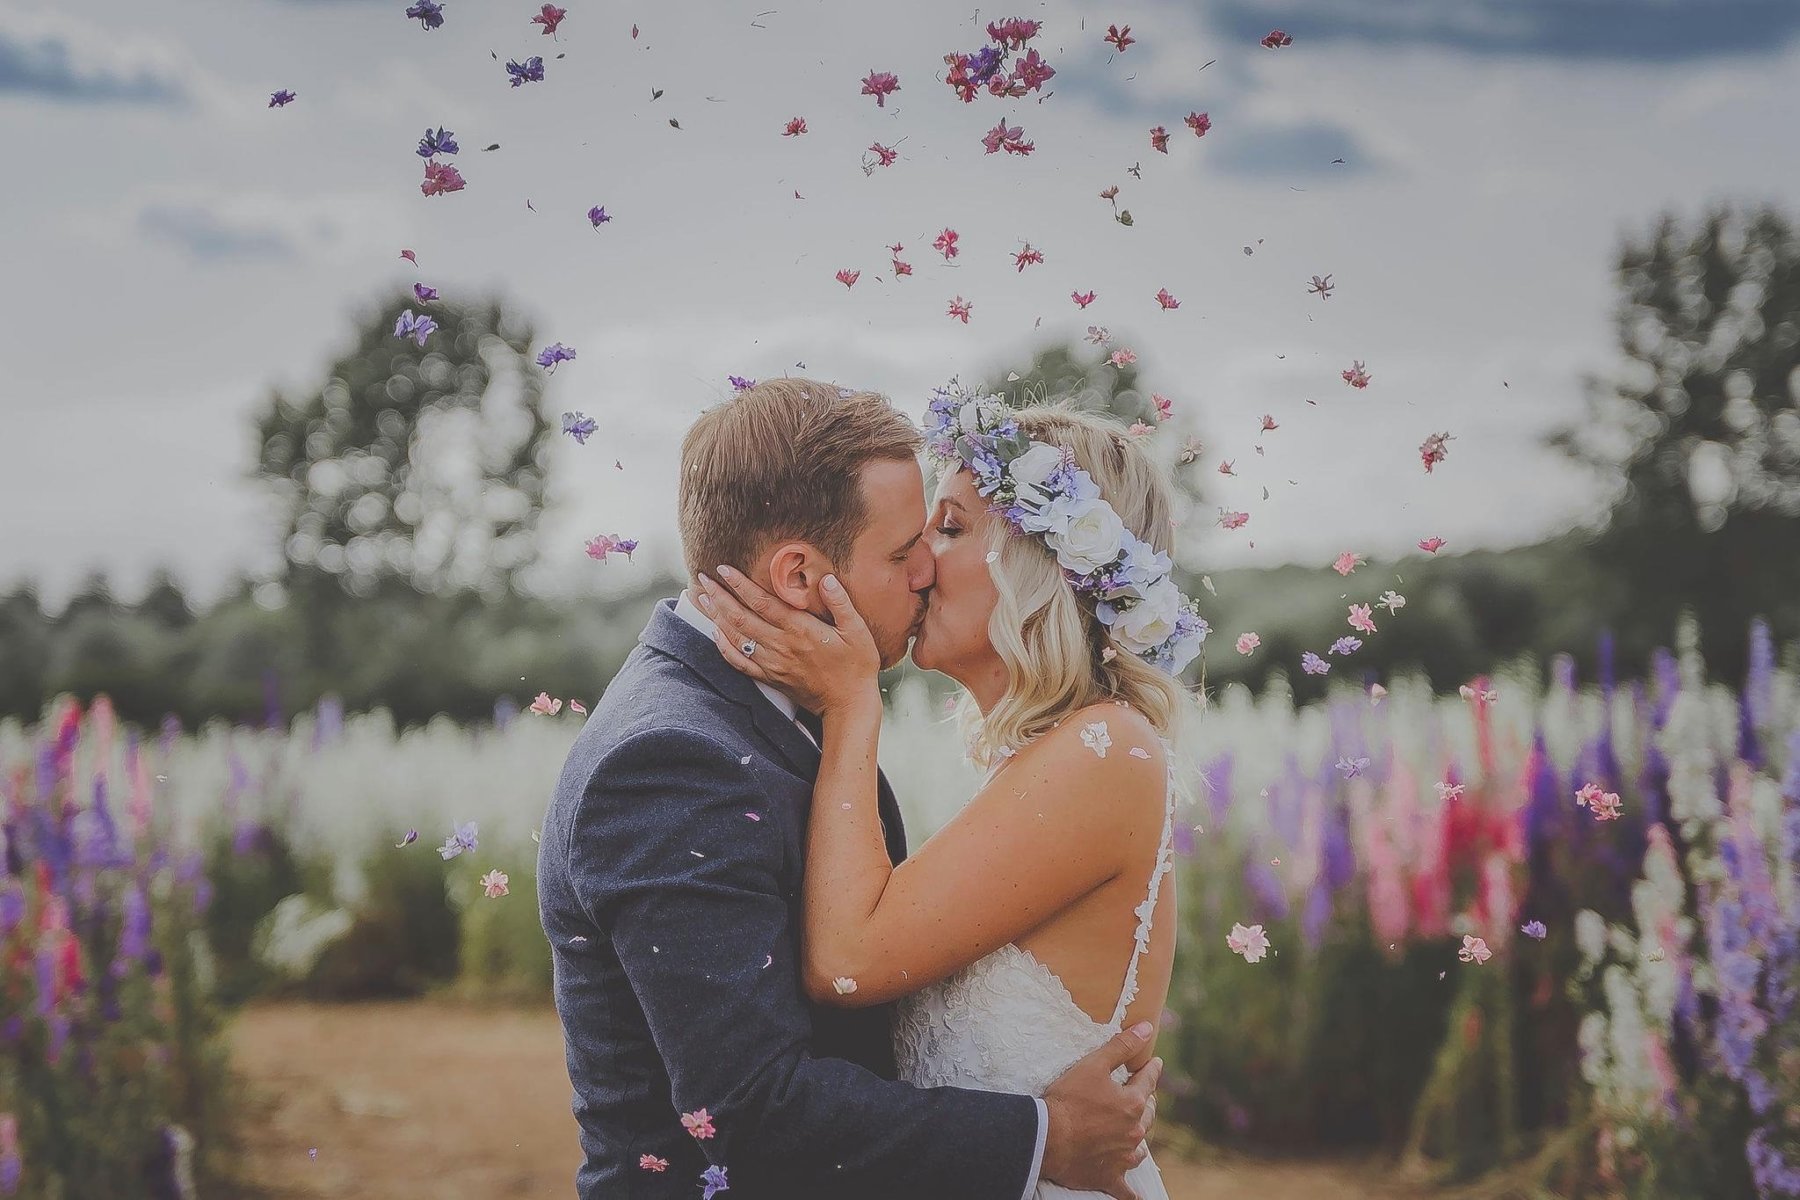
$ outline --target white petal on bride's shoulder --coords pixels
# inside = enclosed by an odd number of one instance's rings
[[[1100,758],[1105,758],[1107,750],[1111,744],[1110,734],[1105,720],[1086,724],[1081,731],[1081,738],[1084,744]]]

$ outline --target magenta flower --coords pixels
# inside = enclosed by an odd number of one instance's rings
[[[1355,360],[1352,367],[1343,371],[1340,376],[1351,386],[1358,389],[1367,389],[1372,377],[1366,370],[1364,364],[1361,360]]]
[[[1445,539],[1437,536],[1433,536],[1420,540],[1417,544],[1421,550],[1434,554],[1440,550],[1446,543]]]
[[[805,119],[801,117],[793,117],[784,125],[783,136],[799,136],[807,133],[808,129]]]
[[[429,315],[415,315],[411,309],[406,309],[398,319],[395,328],[395,337],[413,337],[418,347],[423,347],[428,337],[437,327],[435,322]]]
[[[1202,137],[1209,131],[1212,126],[1209,114],[1191,111],[1184,119],[1184,123],[1190,127],[1197,137]]]
[[[861,94],[875,97],[879,107],[885,107],[885,98],[900,89],[897,76],[890,72],[872,72],[862,82]]]
[[[1108,30],[1103,40],[1116,47],[1117,51],[1122,52],[1137,40],[1130,37],[1130,26],[1126,25],[1121,28],[1117,25],[1109,25]]]
[[[407,18],[419,20],[423,29],[428,31],[442,26],[444,21],[443,12],[443,4],[437,0],[418,0],[404,11]]]
[[[419,283],[415,283],[413,290],[416,298],[421,304],[436,301],[439,297],[439,293],[435,288]]]
[[[873,164],[869,164],[866,169],[872,171],[874,166],[885,167],[890,166],[897,160],[897,150],[877,142],[872,144],[869,148],[869,153],[876,156]]]
[[[540,351],[535,360],[538,365],[552,371],[561,362],[574,360],[576,356],[575,350],[564,346],[559,342],[551,344]]]
[[[643,1170],[659,1173],[664,1172],[668,1169],[669,1164],[667,1160],[650,1154],[641,1154],[638,1166]]]
[[[1009,50],[1023,49],[1026,43],[1040,31],[1040,21],[1026,19],[1013,18],[998,22],[990,22],[985,29],[989,38]]]
[[[1266,48],[1280,48],[1290,46],[1294,40],[1290,35],[1279,29],[1274,29],[1261,40],[1261,45]]]
[[[1171,294],[1166,288],[1161,288],[1155,297],[1160,307],[1165,311],[1176,309],[1180,307],[1180,301]]]
[[[1008,153],[1022,156],[1029,155],[1035,148],[1035,143],[1024,140],[1022,127],[1009,127],[1003,119],[983,136],[983,142],[986,154],[992,154],[1003,150]]]
[[[509,894],[509,878],[507,874],[497,869],[493,869],[483,876],[480,883],[486,897],[491,899],[504,897]]]
[[[946,261],[955,258],[959,252],[957,244],[960,235],[953,229],[945,228],[934,241],[933,246],[942,253]]]
[[[1013,77],[1021,90],[1038,90],[1056,74],[1054,68],[1050,67],[1036,49],[1032,49],[1021,58],[1015,61],[1013,67]]]
[[[421,184],[421,193],[427,196],[445,194],[460,191],[466,186],[466,182],[454,164],[440,163],[435,160],[427,160],[425,164],[425,179]]]
[[[1166,155],[1168,151],[1169,134],[1165,127],[1159,125],[1152,128],[1150,132],[1150,143],[1153,150]]]
[[[845,285],[847,289],[853,287],[860,276],[860,270],[841,269],[836,272],[835,279]]]
[[[1078,308],[1084,309],[1095,301],[1097,293],[1091,290],[1087,292],[1071,291],[1071,298]]]
[[[523,64],[509,59],[505,67],[510,78],[510,86],[516,88],[527,82],[542,82],[545,78],[543,60],[541,56],[531,56]]]
[[[567,16],[566,10],[549,3],[544,3],[540,12],[531,19],[531,23],[543,25],[543,34],[554,36],[562,20]]]
[[[612,220],[611,216],[604,210],[603,206],[595,206],[588,210],[587,216],[592,226],[597,229],[602,224]]]
[[[1035,249],[1027,243],[1021,251],[1015,253],[1016,270],[1021,273],[1027,265],[1036,265],[1044,263],[1044,257],[1041,251]]]
[[[947,315],[953,318],[959,319],[966,325],[969,321],[972,309],[972,302],[966,301],[959,295],[948,303]]]
[[[1260,636],[1254,632],[1247,632],[1239,635],[1235,647],[1238,653],[1247,656],[1260,646],[1261,642]]]
[[[284,89],[272,93],[267,108],[282,108],[296,99],[296,94],[290,90]]]

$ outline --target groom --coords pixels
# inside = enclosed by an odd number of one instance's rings
[[[1056,1080],[1044,1099],[896,1083],[886,1008],[814,1008],[801,987],[798,945],[806,821],[819,760],[816,717],[730,668],[713,645],[711,624],[687,596],[659,603],[636,647],[591,714],[569,755],[542,827],[538,882],[541,920],[554,952],[555,988],[585,1160],[577,1174],[579,1200],[710,1196],[729,1187],[729,1200],[890,1197],[899,1200],[1029,1200],[1040,1179],[1130,1199],[1123,1175],[1152,1118],[1156,1063],[1122,1086],[1110,1074],[1145,1047],[1149,1024],[1125,1031]],[[689,576],[727,562],[791,601],[816,606],[817,578],[834,569],[874,633],[886,666],[902,659],[934,577],[922,536],[925,508],[915,427],[878,395],[786,378],[753,386],[699,418],[682,445],[678,514]],[[884,779],[879,797],[891,856],[906,853],[898,808]]]

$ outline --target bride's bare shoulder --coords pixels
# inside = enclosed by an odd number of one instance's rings
[[[1121,702],[1101,702],[1073,712],[1021,753],[1017,767],[1041,780],[1051,788],[1089,806],[1096,793],[1128,803],[1141,800],[1148,813],[1159,814],[1167,782],[1167,748],[1153,725],[1141,712]]]

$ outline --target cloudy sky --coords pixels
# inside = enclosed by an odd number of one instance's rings
[[[1023,363],[1033,347],[1105,324],[1204,443],[1210,502],[1252,512],[1246,528],[1203,539],[1206,565],[1396,554],[1430,534],[1461,548],[1531,542],[1590,513],[1596,486],[1537,444],[1543,431],[1578,412],[1582,374],[1612,368],[1610,265],[1621,235],[1722,199],[1800,203],[1792,114],[1800,109],[1800,6],[1768,0],[1241,0],[1035,4],[1004,12],[923,0],[897,5],[750,0],[690,4],[573,0],[556,40],[543,36],[524,0],[447,0],[445,26],[428,33],[402,15],[407,0],[89,0],[79,6],[0,0],[0,512],[0,587],[30,573],[56,604],[87,569],[107,567],[130,596],[154,563],[170,563],[204,596],[235,571],[268,565],[266,514],[250,480],[251,415],[273,389],[313,389],[368,305],[417,279],[453,298],[504,293],[580,356],[557,370],[545,404],[595,415],[603,431],[583,449],[562,445],[547,535],[575,572],[649,568],[586,562],[580,539],[598,531],[632,534],[673,565],[673,456],[681,427],[728,392],[725,376],[803,373],[885,391],[916,411],[933,383]],[[1014,14],[1044,22],[1036,44],[1058,74],[1039,96],[963,104],[942,81],[944,53],[980,45],[986,21]],[[424,198],[416,141],[436,125],[456,133],[466,191]],[[1033,156],[984,155],[980,136],[1004,115],[1037,145]],[[504,60],[543,54],[546,81],[510,89]],[[1452,433],[1450,460],[1427,477],[1417,446],[1436,431]],[[900,76],[885,108],[858,92],[872,69]],[[865,174],[865,149],[876,140],[899,148],[897,164]],[[929,244],[942,227],[958,229],[963,253],[949,264]],[[1129,24],[1137,42],[1121,55],[1102,41],[1107,23]],[[1112,184],[1135,223],[1124,228],[1097,193]],[[1354,392],[1338,373],[1360,358],[1374,382]],[[1029,242],[1045,261],[1017,272],[1012,254]],[[953,296],[974,304],[967,326],[945,316]],[[1181,123],[1195,109],[1214,122],[1203,140]],[[1307,294],[1312,275],[1332,275],[1330,300]],[[1275,26],[1295,39],[1278,51],[1257,44]],[[583,214],[598,203],[615,218],[596,231]],[[1156,124],[1172,132],[1167,156],[1148,144]],[[916,273],[891,276],[891,242]],[[1074,289],[1099,293],[1085,314],[1069,301]]]

